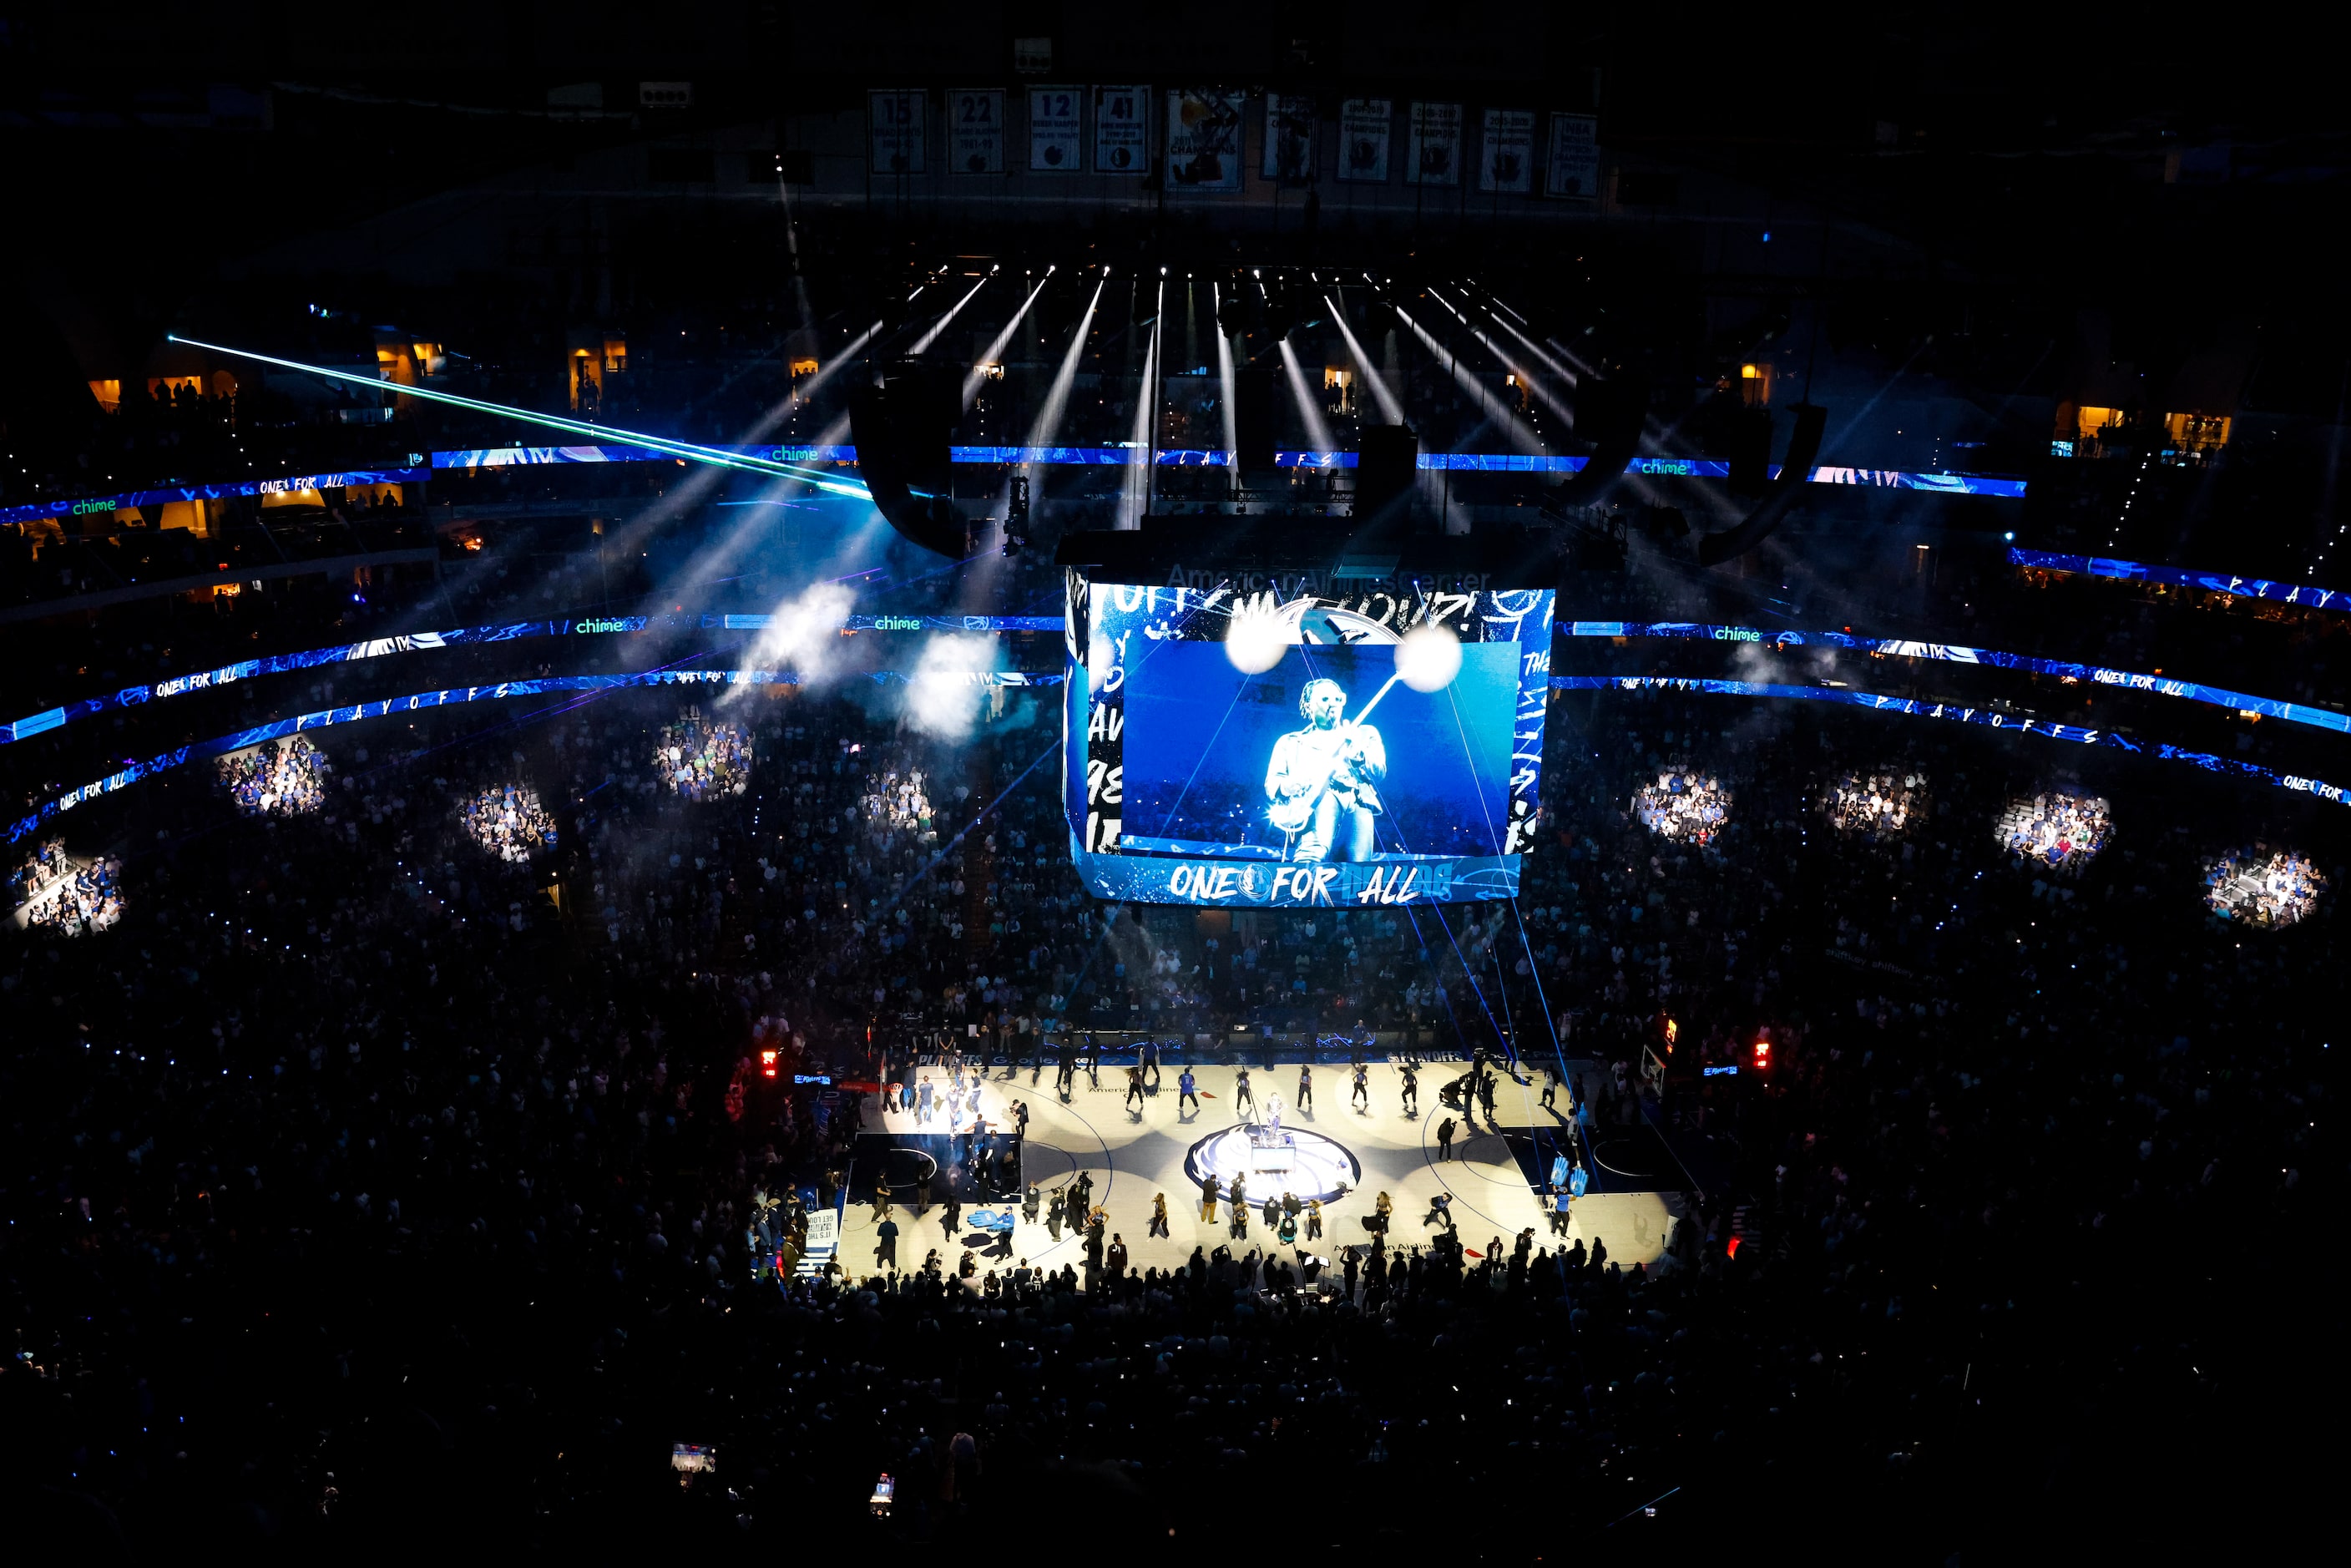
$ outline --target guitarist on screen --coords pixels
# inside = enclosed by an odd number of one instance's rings
[[[1384,810],[1374,787],[1387,773],[1387,759],[1379,730],[1363,722],[1342,722],[1348,696],[1334,680],[1317,677],[1301,691],[1300,707],[1308,726],[1278,737],[1272,751],[1265,786],[1270,803],[1268,817],[1285,833],[1297,834],[1293,858],[1301,862],[1371,860],[1374,852],[1374,815]]]

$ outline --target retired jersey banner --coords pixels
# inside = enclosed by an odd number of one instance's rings
[[[1591,201],[1597,198],[1600,171],[1594,116],[1556,113],[1552,114],[1544,191],[1549,197]]]
[[[1001,174],[1004,171],[1004,93],[998,89],[954,89],[949,92],[948,168],[953,172],[967,174]]]
[[[1482,193],[1524,194],[1531,193],[1533,157],[1532,145],[1535,116],[1529,110],[1487,109],[1483,117],[1479,188]]]
[[[1460,183],[1464,115],[1460,104],[1414,102],[1411,106],[1405,178],[1407,184],[1450,187]]]
[[[1029,168],[1032,172],[1079,172],[1082,169],[1081,89],[1072,87],[1039,87],[1029,89]]]
[[[1269,95],[1266,100],[1265,133],[1262,155],[1261,177],[1293,189],[1313,183],[1317,171],[1315,152],[1316,106],[1312,97]]]
[[[925,172],[925,98],[922,89],[878,89],[869,92],[872,172],[883,175],[917,174]]]
[[[1097,172],[1140,173],[1148,167],[1146,112],[1151,90],[1147,86],[1098,86],[1092,89],[1094,155],[1093,165]]]
[[[1166,97],[1165,187],[1170,190],[1235,191],[1241,189],[1243,171],[1243,108],[1246,97],[1241,92],[1210,89],[1170,89]]]
[[[1393,101],[1386,99],[1344,99],[1340,115],[1341,152],[1337,178],[1343,182],[1384,183],[1388,180]]]

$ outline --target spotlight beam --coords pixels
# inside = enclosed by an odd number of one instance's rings
[[[1100,279],[1071,340],[1028,436],[1028,446],[1032,452],[1049,446],[1059,434],[1071,385],[1090,334],[1107,279]]]
[[[858,359],[868,345],[882,331],[883,323],[877,319],[856,338],[841,349],[830,362],[821,366],[804,386],[795,389],[794,394],[803,402],[812,401],[815,394],[833,376]],[[765,435],[782,416],[780,412],[771,417],[757,434]],[[778,409],[789,408],[789,398]]]
[[[1493,319],[1567,385],[1572,389],[1580,383],[1580,374],[1531,340],[1527,334],[1502,313],[1510,312],[1510,308],[1498,298],[1489,298],[1487,302],[1493,314]]]
[[[1136,528],[1149,506],[1155,449],[1161,324],[1164,318],[1165,281],[1159,283],[1149,335],[1144,343],[1143,371],[1135,410],[1119,527],[1129,529]]]
[[[615,438],[683,460],[774,476],[800,479],[827,493],[871,500],[870,491],[861,484],[841,481],[820,470],[631,431],[613,426],[590,423],[426,388],[402,385],[392,388],[396,393],[533,424],[599,441]],[[382,392],[386,384],[371,377],[215,344],[172,334],[167,340],[319,377],[332,382]]]
[[[1344,311],[1327,291],[1324,298],[1343,337],[1355,359],[1364,379],[1380,407],[1385,423],[1394,426],[1405,423],[1404,411],[1399,401],[1389,388],[1347,322]]]
[[[1524,453],[1541,455],[1542,445],[1517,421],[1510,418],[1488,388],[1460,364],[1458,354],[1438,342],[1413,316],[1399,305],[1393,308],[1398,319],[1405,323],[1464,391],[1474,400],[1485,420],[1504,432]]]
[[[910,349],[910,357],[919,357],[925,352],[960,312],[990,279],[990,276],[984,276],[935,322]]]
[[[1558,369],[1565,361],[1561,372],[1572,386],[1580,386],[1583,378],[1599,374],[1583,357],[1554,337],[1546,337],[1542,345],[1536,344],[1530,336],[1503,320],[1502,324],[1536,353]],[[1679,435],[1680,420],[1668,424],[1653,414],[1646,418],[1643,426],[1658,449],[1667,453],[1681,453],[1689,450]],[[1489,296],[1489,302],[1527,326],[1532,323],[1498,296]],[[1640,494],[1651,494],[1648,480],[1627,476]],[[1546,347],[1557,354],[1557,361],[1543,352]]]
[[[1301,366],[1286,337],[1279,341],[1278,348],[1290,388],[1314,448],[1318,452],[1332,451],[1332,436],[1311,396]]]
[[[1222,396],[1220,402],[1222,435],[1228,489],[1238,489],[1239,482],[1235,374],[1230,338],[1225,333],[1222,324],[1220,286],[1212,281],[1212,311],[1217,328],[1217,359]]]
[[[1510,371],[1524,378],[1529,390],[1538,398],[1572,430],[1574,424],[1573,413],[1527,370],[1512,361],[1512,356],[1503,350],[1461,310],[1455,308],[1432,287],[1429,291],[1430,296],[1449,311]]]
[[[967,412],[974,402],[985,375],[987,366],[997,361],[1048,280],[1040,278],[964,380],[961,396],[962,405]]]

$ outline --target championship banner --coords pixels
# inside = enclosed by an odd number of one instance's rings
[[[1387,99],[1344,99],[1340,115],[1341,155],[1336,177],[1342,182],[1384,183],[1388,180],[1393,103]]]
[[[1096,86],[1092,90],[1094,130],[1093,166],[1096,172],[1128,173],[1143,172],[1148,164],[1146,112],[1150,92],[1148,86]]]
[[[1082,167],[1081,90],[1072,87],[1033,87],[1028,91],[1030,172],[1081,172]]]
[[[1600,171],[1595,117],[1555,112],[1552,116],[1544,190],[1548,197],[1590,201],[1597,198]]]
[[[1242,187],[1244,95],[1222,89],[1170,89],[1166,95],[1165,184],[1167,190],[1238,191]]]
[[[1443,187],[1457,187],[1460,182],[1464,113],[1460,104],[1413,102],[1411,106],[1405,178],[1406,184]]]
[[[920,174],[925,172],[925,95],[921,89],[873,89],[869,96],[872,172],[886,175]]]
[[[1316,108],[1313,98],[1301,96],[1269,95],[1266,100],[1265,133],[1262,154],[1261,176],[1286,188],[1298,188],[1313,183],[1317,171],[1315,139]]]
[[[998,89],[956,89],[949,92],[948,167],[953,172],[976,175],[1000,174],[1004,172],[1003,91]]]
[[[1531,111],[1489,108],[1483,115],[1479,190],[1486,193],[1528,194],[1531,191],[1533,157],[1532,145],[1535,117]]]

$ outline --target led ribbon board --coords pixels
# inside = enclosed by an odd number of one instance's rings
[[[47,733],[73,720],[261,676],[413,652],[547,636],[694,630],[762,631],[776,619],[769,614],[686,612],[649,615],[579,617],[408,633],[255,659],[79,699],[0,726],[0,746]],[[2017,670],[2170,698],[2188,700],[2351,735],[2351,716],[2332,709],[2158,675],[1959,645],[1860,636],[1840,632],[1773,630],[1707,623],[1576,621],[1558,622],[1559,634],[1573,638],[1644,638],[1725,642],[1782,647],[1824,645],[1870,653]],[[971,633],[1060,631],[1065,623],[1060,616],[996,616],[880,613],[852,615],[841,623],[844,630],[886,632],[946,631]]]
[[[1891,696],[1847,689],[1692,677],[1601,675],[1558,675],[1549,681],[1553,690],[1664,691],[1832,703],[1949,722],[1975,725],[2183,763],[2205,771],[2252,780],[2313,796],[2340,805],[2351,805],[2351,790],[2309,777],[2282,772],[2263,766],[2159,741],[2141,742],[2116,732],[2022,716],[1989,707]]]
[[[311,730],[452,706],[541,695],[602,692],[652,686],[799,685],[802,681],[798,672],[761,670],[697,670],[669,668],[655,671],[559,675],[429,691],[300,714],[126,763],[119,770],[42,802],[38,809],[9,824],[8,841],[18,841],[63,811],[182,766]],[[862,676],[877,684],[941,684],[1015,688],[1049,688],[1063,682],[1061,673],[964,671],[905,673],[882,670]]]
[[[2259,598],[2278,602],[2338,611],[2351,611],[2351,593],[2320,587],[2232,574],[2180,569],[2120,559],[2041,551],[2011,547],[2008,554],[2011,564],[2028,569],[2200,589],[2221,594]]]
[[[144,505],[369,485],[424,483],[436,472],[552,465],[694,461],[800,479],[831,493],[865,499],[863,487],[800,465],[814,464],[854,465],[858,455],[854,444],[690,444],[646,435],[639,444],[593,441],[575,444],[450,449],[429,454],[429,467],[345,472],[132,491],[108,496],[62,498],[0,507],[0,525],[103,514]],[[1811,471],[1809,482],[2022,499],[2026,481],[2007,476],[1821,466]],[[960,465],[1126,467],[1135,460],[1134,449],[1121,446],[958,445],[950,447],[951,462]],[[2064,571],[2122,566],[2128,571],[2099,570],[2098,575],[2142,577],[2307,602],[2341,601],[2343,596],[2304,587],[2296,600],[2289,586],[2202,573],[2179,573],[2123,562],[2088,562],[2088,558],[2051,557],[2018,562]],[[1577,474],[1588,464],[1583,455],[1422,452],[1416,466],[1427,471]],[[559,419],[313,367],[295,366],[339,381],[444,401],[577,434],[615,434],[610,426]],[[1633,458],[1625,472],[1655,477],[1726,478],[1729,465],[1717,460],[1656,456]],[[1274,462],[1280,468],[1353,469],[1359,455],[1339,450],[1280,449]],[[1227,466],[1235,455],[1221,449],[1158,448],[1149,461],[1163,466]],[[2011,550],[2012,559],[2039,554]]]
[[[2060,679],[2202,703],[2351,735],[2351,716],[2331,709],[2158,675],[1959,645],[1896,639],[1873,638],[1835,632],[1775,631],[1718,624],[1578,621],[1560,622],[1560,634],[1575,638],[1655,638],[1740,643],[1777,647],[1820,645],[1888,656],[1959,663],[2053,675]]]
[[[0,746],[47,733],[78,718],[215,688],[251,678],[414,652],[554,636],[638,633],[647,631],[764,631],[772,625],[775,616],[757,613],[669,612],[652,615],[588,616],[502,623],[444,631],[417,632],[248,660],[77,700],[0,726]],[[898,615],[850,615],[840,623],[844,631],[948,631],[964,632],[1058,632],[1062,624],[1058,617]]]
[[[800,676],[790,671],[669,670],[554,676],[419,693],[295,716],[131,761],[114,772],[51,798],[8,826],[8,841],[18,842],[61,812],[185,764],[318,728],[479,701],[653,686],[799,685]],[[1996,728],[2079,744],[2107,747],[2351,805],[2351,789],[2163,742],[2141,743],[2116,734],[2005,714],[1994,709],[1898,698],[1850,690],[1686,677],[1562,675],[1534,679],[1538,706],[1541,689],[1685,692],[1824,702]],[[1073,848],[1081,865],[1100,868],[1086,884],[1102,896],[1149,902],[1301,904],[1345,889],[1337,878],[1319,889],[1311,875],[1301,892],[1294,873],[1283,884],[1279,901],[1260,866],[1195,861],[1176,896],[1153,899],[1151,877],[1134,869],[1132,892],[1104,891],[1145,860],[1113,852],[1083,857],[1075,812],[1084,805],[1091,779],[1086,747],[1064,744],[1072,765],[1065,779],[1065,798],[1071,803]],[[877,684],[941,682],[1033,689],[1065,686],[1065,737],[1083,737],[1091,706],[1090,683],[1057,673],[940,672],[913,674],[884,671],[865,675]],[[1529,718],[1524,683],[1512,742],[1513,821],[1522,772],[1540,767],[1540,715]],[[1354,886],[1357,903],[1398,902],[1402,887],[1384,881],[1365,898],[1365,878]],[[1120,790],[1113,779],[1101,802],[1116,810]],[[1531,810],[1538,780],[1529,772],[1523,794]],[[1455,897],[1511,896],[1478,891],[1454,893]],[[1163,891],[1169,862],[1157,862]],[[1509,867],[1515,888],[1516,855]]]

